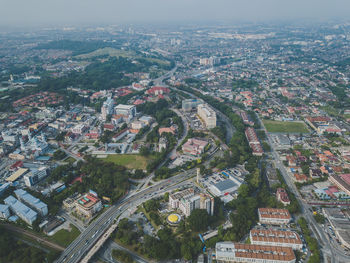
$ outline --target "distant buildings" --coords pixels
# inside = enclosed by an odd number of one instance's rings
[[[192,139],[188,139],[186,143],[182,145],[182,151],[185,153],[190,154],[194,156],[198,156],[205,152],[205,148],[208,144],[208,142],[207,141],[195,138],[190,138]]]
[[[301,250],[303,246],[303,243],[298,233],[297,233],[293,231],[285,231],[269,229],[270,230],[260,229],[252,229],[250,232],[250,240],[251,244],[271,246],[290,247],[294,250]]]
[[[258,210],[259,222],[263,224],[281,225],[288,224],[291,220],[292,219],[290,214],[288,210],[286,209],[266,208],[259,208]]]
[[[214,57],[216,56],[212,56],[208,58],[200,58],[200,65],[207,66],[212,66],[216,65],[220,63],[220,58]]]
[[[37,218],[37,213],[27,206],[22,203],[12,196],[11,195],[4,200],[5,204],[9,206],[12,212],[15,214],[24,221],[30,225],[34,224],[33,223]]]
[[[252,126],[254,125],[254,122],[250,119],[248,115],[245,111],[241,111],[240,114],[240,115],[242,119],[244,124]]]
[[[296,259],[292,248],[288,247],[270,246],[262,245],[244,244],[229,242],[218,242],[215,249],[216,251],[216,262],[221,263],[247,262],[248,263],[295,263]]]
[[[248,127],[247,129],[246,127],[245,134],[247,139],[250,147],[251,147],[253,154],[253,155],[258,156],[262,156],[264,152],[261,145],[259,140],[256,134],[254,129],[250,127]]]
[[[145,93],[145,94],[150,95],[156,96],[170,93],[170,89],[165,87],[155,86],[151,87],[153,88],[148,89]]]
[[[201,118],[205,125],[208,129],[211,129],[216,127],[217,119],[215,111],[206,104],[199,104],[197,107],[197,113],[200,118]]]

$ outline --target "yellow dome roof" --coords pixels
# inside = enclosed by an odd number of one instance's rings
[[[174,214],[172,214],[168,216],[168,221],[172,223],[174,223],[178,222],[179,218],[178,215]]]

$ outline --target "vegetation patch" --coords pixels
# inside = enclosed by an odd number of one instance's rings
[[[267,131],[273,133],[309,133],[309,131],[305,123],[301,122],[295,122],[279,121],[267,120],[263,120],[263,122],[265,126]]]
[[[135,154],[115,154],[111,155],[108,155],[106,159],[101,159],[108,162],[112,162],[118,165],[124,166],[128,169],[140,169],[144,170],[147,166],[151,159],[151,157],[147,157]]]
[[[66,247],[72,242],[79,236],[80,232],[74,225],[70,224],[70,226],[71,230],[69,231],[65,229],[62,229],[58,231],[52,236],[48,239],[64,247]]]

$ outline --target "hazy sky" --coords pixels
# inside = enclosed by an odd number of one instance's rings
[[[5,26],[46,25],[63,24],[67,25],[78,24],[132,23],[149,22],[149,23],[162,22],[194,22],[217,21],[261,21],[287,19],[311,19],[324,20],[336,18],[345,18],[350,17],[350,0],[0,0],[0,26]]]

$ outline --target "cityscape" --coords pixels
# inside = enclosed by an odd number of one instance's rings
[[[133,23],[17,28],[0,28],[0,262],[39,263],[44,262],[67,263],[197,262],[218,263],[248,262],[265,263],[350,263],[350,22],[330,19],[325,21],[213,23],[143,24]]]

